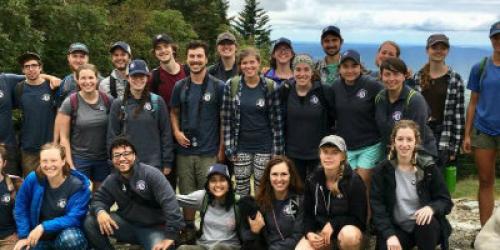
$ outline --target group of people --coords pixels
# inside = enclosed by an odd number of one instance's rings
[[[316,63],[308,54],[296,54],[290,39],[280,38],[273,43],[270,69],[262,70],[259,51],[251,46],[238,50],[237,39],[228,31],[217,36],[218,61],[208,67],[208,46],[203,41],[191,41],[186,48],[186,65],[176,62],[177,46],[170,36],[161,33],[152,39],[153,52],[160,65],[151,71],[144,60],[132,58],[131,46],[121,40],[109,47],[114,70],[103,79],[95,66],[89,63],[89,48],[81,43],[70,44],[67,59],[72,72],[62,80],[42,73],[42,58],[29,51],[18,59],[24,75],[0,74],[0,142],[1,194],[0,245],[17,249],[114,249],[106,236],[112,236],[121,241],[142,245],[146,249],[224,249],[255,248],[255,244],[262,244],[269,249],[328,249],[335,245],[343,249],[363,248],[363,235],[369,226],[377,234],[377,249],[432,249],[439,244],[446,250],[451,229],[446,217],[453,205],[441,174],[443,167],[456,160],[462,143],[464,152],[474,151],[480,182],[479,196],[481,223],[485,223],[492,213],[495,157],[500,145],[500,117],[493,104],[500,75],[500,21],[489,28],[493,54],[472,67],[467,87],[473,92],[466,112],[462,77],[444,62],[451,46],[445,34],[431,34],[426,43],[428,61],[414,76],[400,58],[400,47],[393,40],[381,43],[376,58],[377,71],[368,71],[362,63],[360,54],[354,50],[341,51],[343,40],[339,27],[329,26],[322,30],[321,43],[326,56]],[[11,112],[17,108],[22,115],[18,149]],[[196,211],[200,212],[201,223],[197,231],[195,224]],[[8,174],[22,174],[23,181]]]

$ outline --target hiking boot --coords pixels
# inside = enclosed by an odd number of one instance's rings
[[[179,240],[177,245],[194,245],[196,244],[196,240],[197,232],[195,227],[192,227],[188,226],[184,228],[183,228],[180,235]]]

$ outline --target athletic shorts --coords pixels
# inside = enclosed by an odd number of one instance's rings
[[[473,128],[471,139],[472,146],[475,148],[482,149],[495,149],[500,150],[500,136],[492,136],[484,133],[480,131],[475,128]]]
[[[360,168],[363,169],[371,169],[376,166],[378,162],[384,158],[384,148],[381,142],[376,144],[364,147],[359,149],[353,150],[348,150],[347,155],[349,164],[352,169]]]

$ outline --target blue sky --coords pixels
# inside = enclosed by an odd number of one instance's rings
[[[351,43],[379,43],[385,40],[393,40],[402,44],[424,44],[428,36],[433,33],[444,33],[449,36],[452,45],[466,46],[489,45],[488,33],[490,25],[500,19],[500,0],[387,0],[381,1],[371,0],[260,0],[262,6],[268,13],[272,30],[271,38],[275,39],[282,36],[287,37],[295,41],[318,42],[322,28],[331,24],[337,25],[340,29],[345,41]],[[243,8],[244,0],[230,0],[229,16],[235,16]]]

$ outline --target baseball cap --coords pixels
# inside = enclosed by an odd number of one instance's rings
[[[427,48],[434,45],[438,43],[442,43],[446,45],[449,49],[450,45],[449,43],[449,39],[446,35],[442,34],[432,34],[432,35],[428,37],[427,42],[426,48],[427,46]]]
[[[228,40],[226,41],[230,41],[236,44],[236,40],[235,36],[231,33],[226,31],[227,32],[220,33],[217,38],[216,43],[218,45],[223,41]]]
[[[340,57],[340,63],[343,63],[345,60],[350,59],[354,60],[357,64],[361,64],[360,55],[357,51],[353,50],[347,50],[343,52]]]
[[[342,39],[341,32],[340,34],[340,30],[337,26],[331,25],[326,27],[322,30],[321,39],[322,39],[328,34],[332,34],[336,36],[337,36]]]
[[[163,42],[168,44],[172,44],[173,42],[173,40],[169,35],[165,34],[157,34],[153,39],[153,47],[156,47],[159,43]]]
[[[34,52],[28,52],[30,51],[26,52],[20,56],[18,58],[18,63],[22,66],[26,61],[31,60],[36,60],[40,62],[41,64],[41,56]]]
[[[87,46],[85,44],[77,42],[78,43],[75,43],[71,44],[68,50],[68,54],[70,54],[76,52],[84,52],[85,54],[89,54],[89,50]]]
[[[346,144],[343,138],[339,136],[335,135],[331,135],[324,137],[321,141],[319,146],[320,148],[327,145],[328,145],[337,147],[340,151],[345,152],[347,151]]]
[[[489,36],[490,38],[500,33],[500,21],[498,21],[492,25],[490,29],[490,34]]]
[[[228,179],[230,179],[229,171],[227,166],[223,164],[215,163],[209,167],[209,169],[207,173],[207,179],[211,177],[211,176],[215,174],[219,174],[227,178]]]
[[[125,42],[121,41],[117,41],[119,42],[115,42],[110,48],[109,52],[112,53],[117,49],[121,49],[130,55],[131,55],[131,49],[130,45]]]
[[[274,41],[272,48],[272,52],[274,52],[277,46],[282,45],[280,44],[285,44],[287,45],[293,50],[291,39],[290,41],[288,38],[281,37],[279,38],[278,39]]]
[[[134,59],[129,65],[128,71],[128,75],[136,75],[138,74],[147,75],[149,74],[149,70],[147,65],[145,61],[140,59]]]

